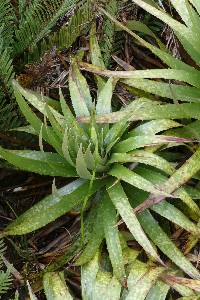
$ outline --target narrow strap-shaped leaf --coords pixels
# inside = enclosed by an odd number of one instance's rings
[[[21,86],[15,81],[13,81],[14,89],[16,91],[20,94],[32,105],[45,116],[47,116],[46,107],[47,105],[54,116],[61,126],[62,125],[64,128],[64,117],[56,110],[49,104],[49,99],[52,101],[54,100],[44,96],[36,93],[32,91],[25,89]]]
[[[162,274],[164,270],[164,268],[160,267],[150,267],[149,269],[139,281],[137,281],[135,285],[130,289],[128,294],[126,298],[124,299],[129,300],[145,300],[148,293],[155,283],[158,277],[158,276]]]
[[[162,190],[171,194],[172,193],[177,189],[183,185],[195,175],[200,169],[200,148],[198,148],[196,152],[178,169],[172,175],[162,186]],[[153,204],[158,203],[164,199],[162,195],[161,197],[156,200],[157,199],[150,198],[145,201],[141,206],[140,208],[138,207],[140,211],[149,207]]]
[[[56,151],[61,156],[63,156],[62,149],[62,141],[57,135],[54,131],[52,127],[48,126],[46,121],[45,119],[45,124],[41,129],[41,140],[43,137],[44,141],[46,136],[47,136],[48,142]],[[42,134],[45,133],[45,135]],[[40,135],[39,136],[40,138]]]
[[[52,153],[47,153],[40,151],[29,151],[23,150],[25,151],[10,150],[4,149],[0,146],[0,156],[6,160],[11,164],[25,171],[34,172],[43,175],[57,176],[70,177],[76,177],[77,175],[75,169],[71,166],[63,159],[58,154]]]
[[[103,215],[102,215],[104,231],[105,237],[110,259],[112,264],[113,270],[113,272],[115,276],[122,284],[125,278],[125,272],[121,246],[119,236],[118,229],[116,225],[117,223],[117,219],[116,210],[109,197],[107,193],[104,195],[103,202]]]
[[[180,143],[191,142],[194,140],[190,139],[177,137],[162,135],[151,135],[153,136],[147,135],[140,135],[142,136],[137,136],[131,137],[127,139],[121,141],[115,145],[114,150],[114,151],[119,152],[128,152],[133,150],[139,148],[146,146],[157,145],[161,145],[165,143]]]
[[[66,128],[63,136],[62,148],[62,152],[64,157],[71,166],[75,167],[75,164],[72,159],[70,155],[69,146],[68,132],[68,128]]]
[[[110,113],[111,111],[111,103],[113,92],[114,87],[116,83],[116,81],[114,78],[110,78],[102,87],[98,95],[96,107],[96,114],[99,115],[106,113]],[[101,130],[103,130],[103,134],[105,137],[109,129],[109,125],[106,124],[101,127]]]
[[[98,42],[96,28],[96,24],[97,23],[93,22],[90,32],[90,41],[89,39],[90,45],[90,52],[92,64],[96,66],[100,67],[105,70],[105,66],[102,55],[101,54],[101,50]],[[105,85],[105,81],[102,77],[98,76],[95,76],[97,82],[98,90],[98,94],[104,86]]]
[[[14,90],[16,99],[21,110],[24,115],[29,123],[31,124],[37,135],[38,135],[42,134],[42,138],[56,149],[57,152],[62,155],[62,150],[61,152],[59,141],[57,141],[53,133],[52,132],[52,128],[48,127],[47,125],[43,126],[43,124],[41,120],[37,117],[35,113],[33,113],[29,106],[24,99],[21,93],[16,87],[14,84]],[[42,127],[42,132],[41,130]]]
[[[200,228],[198,228],[198,226],[189,220],[189,218],[184,215],[181,211],[171,204],[166,201],[163,201],[158,204],[151,207],[151,209],[157,213],[162,216],[181,227],[197,236],[200,236]]]
[[[178,169],[176,171],[168,180],[164,185],[164,189],[169,191],[170,192],[171,192],[184,184],[196,174],[200,169],[200,146],[195,153]]]
[[[109,300],[120,300],[121,286],[120,282],[115,278],[117,277],[112,276],[112,274],[108,272],[103,272],[99,271],[97,275],[94,287],[93,294],[91,299],[94,300],[100,300],[104,299]]]
[[[157,260],[160,261],[160,259],[154,248],[148,239],[146,235],[145,235],[141,226],[131,207],[127,197],[120,183],[118,182],[113,182],[113,183],[110,187],[109,185],[107,190],[110,198],[120,214],[130,231],[138,242],[144,249],[145,251]]]
[[[46,273],[43,278],[43,283],[45,294],[47,298],[47,300],[73,300],[72,296],[71,295],[65,282],[64,275],[64,273],[60,273],[53,272],[49,273]]]
[[[44,198],[44,199],[37,203],[27,211],[10,224],[8,226],[5,230],[5,234],[14,235],[26,234],[44,226],[49,223],[53,221],[70,210],[74,207],[81,204],[88,193],[89,186],[89,182],[82,180],[77,180],[72,182],[60,189],[58,189],[56,194],[52,194]],[[106,180],[98,180],[93,182],[93,186],[90,190],[89,196],[93,195],[99,188],[106,184]]]
[[[125,167],[121,165],[115,165],[115,166],[110,169],[112,170],[109,170],[109,174],[115,177],[119,180],[122,180],[138,188],[151,193],[158,195],[162,195],[163,193],[163,191],[156,188],[152,183],[141,176],[132,171]],[[165,194],[164,192],[165,196],[167,196],[166,192]],[[169,193],[168,196],[170,196]]]
[[[199,80],[200,76],[195,70],[196,69],[189,71],[190,70],[184,71],[186,70],[168,69],[153,69],[147,70],[121,71],[117,71],[103,70],[99,68],[96,68],[89,64],[84,64],[84,68],[88,71],[104,76],[109,77],[114,77],[120,79],[124,78],[128,78],[131,83],[131,80],[149,78],[149,79],[158,78],[166,79],[170,80],[175,79],[185,82],[194,86],[198,88],[200,88]]]
[[[94,288],[96,278],[98,270],[99,270],[99,252],[97,251],[93,257],[94,258],[90,259],[88,263],[84,264],[81,268],[81,278],[82,294],[83,300],[91,300]]]
[[[146,1],[138,0],[134,0],[134,2],[150,13],[157,17],[161,20],[167,24],[176,32],[181,36],[180,40],[186,40],[190,45],[190,47],[186,47],[188,52],[188,48],[191,50],[189,53],[198,64],[199,61],[197,56],[195,55],[197,54],[199,50],[198,45],[199,47],[199,41],[195,40],[196,35],[194,35],[194,32],[187,27],[181,23],[177,21],[163,10],[159,9],[155,9],[155,7],[150,4],[145,2]]]
[[[54,132],[60,140],[62,140],[64,131],[63,127],[61,127],[57,120],[55,118],[53,114],[49,108],[47,104],[46,107],[47,116],[51,124],[52,128]]]
[[[159,184],[159,186],[161,186],[167,181],[167,177],[163,174],[154,170],[148,168],[144,168],[140,166],[136,168],[135,172],[140,175],[152,182],[154,184]],[[179,187],[174,193],[174,194],[176,197],[181,199],[188,207],[192,213],[192,214],[196,216],[197,219],[200,214],[200,211],[198,206],[195,202],[186,191],[183,187]]]
[[[91,179],[92,177],[91,173],[88,171],[84,156],[82,148],[82,146],[81,144],[77,154],[76,163],[76,170],[78,175],[82,178],[87,179]]]
[[[163,131],[176,127],[179,127],[183,125],[179,123],[172,120],[166,119],[162,119],[160,120],[154,120],[150,121],[138,126],[132,130],[127,134],[127,137],[130,137],[144,135],[151,135],[151,136]]]
[[[170,287],[170,286],[165,283],[161,281],[157,281],[155,285],[152,287],[147,295],[146,300],[165,300],[169,291]]]
[[[22,95],[17,88],[16,89],[14,84],[14,91],[16,99],[17,102],[23,114],[26,118],[27,120],[32,126],[38,135],[39,135],[40,130],[42,125],[42,121],[37,117],[35,113],[33,113],[29,106],[24,99]],[[47,138],[46,136],[45,138]]]
[[[74,59],[71,66],[71,70],[69,74],[69,87],[71,99],[74,110],[77,117],[82,116],[89,116],[90,112],[93,108],[92,98],[91,97],[89,88],[87,84],[86,80],[79,70],[78,66],[75,60]]]
[[[193,278],[198,279],[200,278],[200,274],[199,272],[182,253],[175,245],[167,235],[158,224],[149,211],[148,212],[147,210],[142,213],[138,215],[138,219],[140,222],[144,230],[149,237],[168,258],[169,258],[187,274]]]
[[[177,85],[177,84],[167,83],[146,79],[124,79],[120,81],[122,82],[128,86],[143,90],[143,91],[171,99],[175,99],[177,100],[191,102],[195,102],[199,103],[199,101],[200,89],[195,87]]]
[[[97,210],[96,215],[95,222],[94,222],[91,234],[89,237],[88,243],[85,248],[83,252],[76,262],[76,265],[83,265],[89,262],[94,256],[99,249],[100,246],[105,236],[104,230],[102,217],[103,213],[103,207],[102,203],[99,203],[96,209]]]
[[[63,114],[65,118],[65,129],[66,127],[66,126],[75,132],[76,135],[82,137],[82,138],[86,136],[86,134],[83,129],[79,125],[71,111],[65,100],[61,89],[59,89],[60,102]]]
[[[161,157],[153,153],[146,151],[142,150],[139,150],[128,153],[113,153],[108,163],[113,163],[118,162],[123,163],[132,162],[141,163],[153,166],[167,173],[168,174],[172,174],[174,170],[170,163]]]
[[[157,120],[165,118],[174,119],[180,119],[184,118],[187,119],[191,119],[191,118],[200,120],[200,103],[185,103],[183,104],[177,104],[154,105],[148,106],[146,105],[140,109],[139,107],[137,111],[133,111],[131,115],[130,112],[132,111],[123,110],[118,112],[114,112],[110,114],[106,114],[102,116],[96,116],[96,123],[117,123],[125,117],[128,116],[128,121],[149,120],[153,119]],[[78,118],[80,122],[86,123],[90,122],[90,118],[81,117],[83,118]]]
[[[104,86],[101,90],[99,94],[97,99],[96,110],[97,115],[105,114],[106,113],[110,113],[111,111],[111,103],[113,92],[114,85],[116,84],[116,80],[112,77],[108,79],[108,80]]]
[[[198,12],[200,16],[200,2],[197,0],[190,0],[190,1],[194,6]]]

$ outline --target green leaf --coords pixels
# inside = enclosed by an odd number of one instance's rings
[[[94,107],[92,101],[89,88],[87,84],[86,80],[79,70],[77,64],[75,60],[73,60],[71,68],[69,75],[69,87],[71,98],[72,103],[75,113],[77,117],[82,116],[90,116],[90,111],[92,111]]]
[[[142,150],[138,150],[128,153],[113,153],[109,161],[108,162],[109,164],[116,163],[123,163],[132,162],[141,163],[153,166],[167,173],[168,174],[172,174],[174,170],[170,163],[161,157],[153,153],[146,151]]]
[[[170,288],[170,286],[161,281],[157,281],[155,285],[152,287],[147,295],[146,300],[165,300],[167,295]]]
[[[168,191],[170,193],[177,189],[179,187],[186,183],[189,180],[200,170],[200,148],[198,148],[196,152],[178,169],[176,171],[166,182],[163,186],[164,190]]]
[[[44,277],[43,278],[43,283],[45,294],[47,298],[47,300],[73,300],[72,296],[71,295],[68,290],[64,277],[64,273],[58,273],[52,272],[50,273],[45,273]]]
[[[59,89],[60,102],[63,114],[65,119],[65,130],[67,126],[67,128],[70,128],[75,132],[75,135],[84,138],[82,139],[86,139],[86,134],[82,128],[79,125],[71,111],[65,100],[61,89]]]
[[[70,177],[77,177],[75,169],[66,162],[62,157],[55,153],[39,151],[19,150],[7,150],[0,147],[0,156],[11,164],[21,169],[26,171],[33,172],[43,175],[57,176]]]
[[[181,211],[171,204],[166,201],[163,201],[158,204],[151,207],[151,209],[157,213],[162,216],[181,227],[197,236],[200,236],[200,228],[198,228],[198,226],[189,220],[189,218],[184,215]]]
[[[93,23],[90,31],[90,41],[89,39],[90,45],[90,52],[92,64],[96,66],[100,67],[103,69],[105,69],[105,65],[101,54],[101,50],[97,39],[96,25],[94,21]],[[105,82],[103,78],[99,76],[95,76],[97,83],[98,89],[98,91],[99,93],[104,86],[105,84]]]
[[[99,252],[96,252],[96,254],[94,256],[88,263],[81,267],[81,278],[82,294],[83,300],[92,300],[92,296],[94,288],[96,278],[98,270],[99,270]]]
[[[15,92],[18,96],[20,95],[22,96],[18,98],[23,98],[23,97],[33,106],[45,116],[47,117],[46,107],[48,106],[48,107],[52,113],[59,124],[64,127],[64,119],[62,115],[49,104],[49,100],[50,99],[50,101],[56,101],[46,97],[44,96],[29,90],[25,89],[16,82],[18,81],[13,81],[13,84]],[[26,111],[23,111],[23,113],[26,117]],[[22,99],[20,99],[20,102],[22,102]]]
[[[46,110],[47,116],[51,124],[53,130],[55,134],[58,138],[58,139],[62,140],[64,131],[63,127],[61,127],[57,120],[55,118],[53,114],[49,108],[47,104],[46,106]]]
[[[88,171],[84,156],[82,148],[82,144],[81,144],[77,154],[76,163],[76,170],[78,175],[82,178],[87,179],[91,179],[92,177],[91,173]]]
[[[141,0],[134,0],[134,2],[150,13],[152,14],[167,24],[173,29],[178,36],[179,39],[190,55],[198,64],[200,60],[198,56],[199,52],[199,41],[197,40],[197,36],[195,33],[194,28],[190,28],[177,21],[163,10],[159,9],[155,9],[155,7]],[[181,6],[179,11],[182,10],[183,9]]]
[[[103,69],[93,67],[88,64],[86,69],[86,63],[85,66],[86,70],[103,76],[110,77],[120,78],[120,79],[124,78],[128,78],[130,83],[131,83],[131,81],[136,79],[151,78],[159,78],[171,80],[176,80],[185,82],[198,88],[200,88],[199,80],[200,76],[200,75],[197,71],[193,70],[189,70],[165,69],[155,69],[145,70],[123,71],[119,71],[101,70]]]
[[[176,100],[199,103],[200,91],[200,89],[198,88],[186,86],[176,85],[178,84],[167,83],[156,81],[145,79],[125,79],[121,80],[125,85],[139,89],[140,89],[146,92],[171,99]]]
[[[161,186],[167,181],[167,177],[157,171],[139,166],[135,170],[136,173],[140,175],[146,179],[150,181],[154,184]],[[181,187],[174,192],[174,196],[181,199],[189,208],[192,213],[195,217],[196,218],[198,218],[199,214],[199,208],[198,206],[193,200],[183,187]],[[173,174],[175,171],[174,169],[174,171]]]
[[[66,128],[64,133],[62,145],[62,151],[63,155],[66,160],[71,166],[75,167],[75,165],[70,155],[69,148],[69,142],[68,133],[68,129]]]
[[[138,215],[138,219],[141,225],[148,236],[168,258],[169,258],[187,274],[193,278],[199,279],[200,277],[199,271],[193,266],[190,262],[175,245],[167,235],[158,224],[148,210],[145,211]]]
[[[167,118],[170,119],[191,119],[191,118],[200,120],[200,103],[186,103],[182,104],[177,104],[149,105],[145,105],[139,108],[131,113],[131,111],[124,110],[107,114],[100,116],[96,116],[96,123],[116,123],[120,121],[125,117],[128,116],[128,121],[135,121],[142,120],[142,121],[155,119],[156,120]],[[90,118],[86,118],[82,117],[84,118],[79,118],[79,122],[88,123],[90,120]]]
[[[121,286],[121,285],[117,279],[108,272],[103,272],[99,271],[97,275],[94,287],[93,294],[91,300],[100,300],[104,299],[109,300],[120,300]]]
[[[116,83],[116,79],[110,77],[104,86],[101,90],[99,94],[97,99],[96,110],[97,115],[101,115],[106,113],[110,113],[111,111],[111,103],[113,92],[114,87]]]
[[[168,119],[163,119],[159,120],[153,120],[145,123],[138,126],[132,130],[127,134],[127,137],[131,137],[144,135],[148,135],[152,136],[158,133],[175,127],[179,127],[183,125],[181,124],[176,122]]]
[[[96,27],[95,23],[93,23],[91,28],[90,35],[90,48],[91,58],[93,65],[100,67],[103,69],[105,68],[105,67],[101,53],[100,47],[98,43],[97,36]]]
[[[128,152],[133,150],[139,148],[147,146],[157,145],[161,145],[165,143],[177,143],[192,142],[192,140],[190,139],[181,138],[177,137],[161,135],[151,135],[153,136],[147,135],[140,135],[142,136],[137,136],[131,137],[125,140],[120,141],[119,143],[115,145],[114,150],[116,152]]]
[[[109,185],[107,190],[111,200],[123,219],[130,231],[138,242],[144,249],[146,252],[156,259],[156,260],[161,261],[159,257],[154,248],[148,239],[146,235],[145,235],[141,226],[131,207],[127,197],[120,183],[118,182],[113,182],[113,183],[110,187]]]
[[[103,211],[103,206],[101,201],[97,206],[96,209],[96,217],[93,226],[91,234],[89,237],[88,243],[85,248],[83,252],[76,262],[76,265],[84,265],[84,264],[89,262],[94,256],[95,254],[98,250],[103,240],[105,235],[104,230],[102,219]]]
[[[62,141],[57,135],[54,131],[52,127],[48,126],[47,125],[46,119],[45,118],[44,126],[42,126],[40,135],[38,136],[45,139],[46,136],[47,138],[47,140],[50,145],[52,145],[52,146],[60,156],[63,156],[62,149]]]
[[[149,27],[142,22],[137,20],[128,20],[126,23],[127,28],[130,30],[137,31],[148,35],[154,38],[158,44],[160,48],[166,51],[166,47],[165,46],[160,40]],[[116,31],[120,31],[121,29],[120,27],[116,27]]]
[[[172,174],[172,175],[161,187],[162,190],[171,194],[172,193],[187,182],[189,180],[200,170],[200,148],[198,148],[196,152],[178,169]],[[162,196],[156,199],[155,198],[155,197],[147,199],[141,206],[139,210],[141,210],[140,211],[149,207],[153,204],[157,203],[163,200],[165,198]],[[199,206],[193,207],[198,215],[200,214],[200,211],[198,207]],[[178,196],[180,192],[179,190],[179,192],[175,194]]]
[[[108,153],[111,149],[118,141],[125,131],[129,125],[128,121],[128,117],[125,117],[117,123],[113,125],[109,131],[107,133],[104,140],[104,144],[107,146],[106,149],[106,153]]]
[[[103,213],[102,217],[103,221],[104,232],[106,240],[107,248],[109,253],[109,257],[111,261],[113,269],[113,273],[116,278],[121,282],[123,283],[125,276],[124,264],[123,259],[121,246],[120,242],[118,229],[116,225],[117,223],[117,217],[116,210],[109,197],[107,194],[105,194],[102,201],[103,201]]]
[[[91,149],[91,145],[89,145],[88,148],[87,148],[84,156],[86,164],[88,169],[93,170],[95,169],[95,159],[93,154],[92,153],[90,147]]]
[[[93,186],[88,193],[89,186],[89,182],[80,179],[70,183],[57,191],[58,193],[55,195],[50,195],[46,197],[42,200],[34,205],[27,211],[10,224],[5,230],[5,234],[12,235],[19,235],[28,233],[38,229],[53,221],[57,218],[61,216],[73,208],[81,204],[87,195],[90,197],[92,195],[102,187],[106,182],[106,180],[98,180],[93,182]]]
[[[143,275],[139,278],[137,278],[139,271],[140,267],[140,263],[137,268],[137,264],[135,263],[129,275],[128,280],[128,286],[129,292],[126,298],[124,299],[129,300],[145,300],[148,293],[155,283],[158,277],[158,276],[162,274],[165,268],[161,267],[149,266]]]
[[[122,180],[138,188],[151,193],[158,195],[163,195],[163,191],[156,188],[152,183],[141,176],[132,171],[127,168],[123,166],[119,165],[116,164],[109,172],[109,174],[115,177],[119,180]],[[164,191],[164,195],[167,196],[167,195]],[[170,196],[169,193],[168,196]]]

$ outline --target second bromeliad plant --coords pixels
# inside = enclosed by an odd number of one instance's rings
[[[4,231],[4,235],[20,235],[29,233],[42,227],[74,208],[80,210],[81,220],[80,235],[74,243],[76,246],[70,258],[82,252],[75,264],[82,265],[82,279],[83,299],[127,299],[158,299],[161,295],[164,299],[171,285],[183,296],[198,297],[199,285],[200,273],[183,254],[168,236],[155,218],[156,214],[181,227],[197,238],[200,234],[200,230],[197,224],[200,214],[200,209],[191,196],[196,190],[183,187],[200,169],[200,153],[199,149],[176,170],[174,165],[162,157],[163,149],[171,143],[171,146],[192,141],[187,138],[177,138],[163,133],[167,130],[183,126],[171,119],[194,118],[200,119],[200,103],[180,104],[167,104],[144,98],[136,99],[119,112],[112,112],[111,100],[117,80],[112,76],[106,81],[97,76],[98,89],[96,102],[92,98],[86,80],[80,72],[77,61],[73,58],[69,76],[69,88],[72,106],[68,105],[60,90],[60,105],[55,110],[54,101],[24,89],[14,81],[15,96],[20,108],[30,125],[22,129],[39,137],[40,151],[18,150],[8,150],[0,148],[1,157],[17,167],[24,170],[54,177],[59,175],[70,179],[70,183],[58,190],[54,182],[51,194],[35,205],[9,225]],[[127,235],[116,226],[120,216],[131,234],[131,239],[135,239],[146,253],[148,258],[147,264],[136,258],[141,251],[130,249],[126,242]],[[94,35],[91,39],[92,62],[100,65],[100,51]],[[101,263],[100,255],[104,241],[107,247],[110,263]],[[31,109],[29,103],[45,116],[43,122]],[[44,151],[43,142],[52,146],[52,152]],[[187,212],[184,214],[178,207],[180,201]],[[182,276],[184,272],[193,279],[178,277],[174,275]],[[165,259],[160,258],[158,250],[165,255]],[[134,121],[143,120],[138,126]],[[169,202],[171,197],[174,203]]]

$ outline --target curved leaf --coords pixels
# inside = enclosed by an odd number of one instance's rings
[[[0,156],[6,160],[11,164],[25,171],[34,172],[43,175],[55,176],[72,177],[77,177],[77,174],[74,168],[69,164],[62,157],[55,153],[38,151],[18,150],[7,150],[0,147]]]
[[[67,286],[64,279],[64,273],[58,273],[52,272],[50,273],[46,273],[43,278],[43,283],[45,294],[47,298],[47,300],[73,300],[72,296],[71,295],[68,290]]]
[[[36,204],[23,214],[10,224],[5,230],[5,234],[10,235],[19,235],[28,233],[40,228],[53,221],[70,210],[74,207],[80,205],[88,193],[89,186],[89,182],[80,179],[70,183],[62,188],[57,190],[57,193],[48,196]],[[106,183],[106,180],[98,180],[93,182],[93,186],[90,191],[89,196],[93,194]]]
[[[145,235],[141,226],[131,207],[127,197],[120,183],[118,182],[113,182],[113,184],[109,186],[107,190],[110,198],[120,214],[130,231],[138,242],[144,249],[144,250],[158,261],[161,261],[157,253],[151,243],[148,239],[146,235]]]

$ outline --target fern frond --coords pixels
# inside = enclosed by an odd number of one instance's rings
[[[18,0],[18,10],[19,18],[21,19],[24,15],[26,9],[27,1],[25,0]]]
[[[9,288],[10,287],[11,279],[9,270],[8,270],[5,272],[1,270],[0,271],[0,295],[4,294]],[[6,249],[5,244],[4,246],[3,240],[0,240],[0,267],[1,269],[3,265],[3,261],[2,256],[3,256]]]
[[[106,18],[104,21],[103,27],[102,29],[103,33],[103,37],[101,43],[100,42],[100,46],[102,53],[103,59],[106,66],[109,64],[109,59],[110,61],[111,54],[113,47],[115,34],[115,30],[114,23],[110,21],[110,20]],[[116,16],[118,12],[118,5],[117,0],[109,0],[105,7],[105,10],[109,12],[111,15]]]
[[[19,26],[15,33],[16,37],[16,42],[14,46],[15,50],[15,55],[21,53],[29,47],[33,46],[44,37],[49,33],[50,29],[54,26],[58,19],[62,16],[67,12],[73,9],[77,5],[78,0],[52,0],[54,1],[46,0],[44,1],[40,0],[36,0],[26,9],[26,13],[24,13],[24,17],[20,20]]]
[[[18,109],[13,97],[12,79],[13,79],[15,74],[14,71],[13,66],[11,49],[10,48],[5,46],[5,43],[3,37],[3,27],[1,27],[0,30],[0,85],[1,86],[0,93],[0,130],[6,130],[20,125],[21,124],[19,116],[17,115]],[[1,248],[1,243],[0,245],[0,250]]]
[[[7,270],[6,272],[0,271],[0,295],[4,294],[9,288],[11,283],[11,279],[12,280],[10,276],[10,272]]]
[[[74,13],[70,18],[68,24],[62,26],[60,30],[56,32],[49,34],[47,38],[42,39],[42,41],[30,50],[28,60],[29,63],[38,60],[45,52],[51,50],[54,46],[58,49],[68,49],[83,32],[83,31],[87,29],[93,17],[92,8],[92,0],[88,0],[83,2],[82,2],[76,7],[76,11]]]
[[[2,256],[4,255],[6,248],[2,239],[0,239],[0,268],[2,268],[2,262],[3,264]]]
[[[0,0],[0,18],[1,24],[0,22],[1,28],[1,35],[4,40],[4,43],[5,47],[10,47],[13,41],[13,36],[16,18],[13,7],[12,8],[11,1],[9,0]]]
[[[12,93],[12,86],[11,82],[14,76],[14,73],[13,68],[11,55],[9,50],[10,49],[5,46],[5,42],[3,36],[3,27],[1,27],[0,30],[0,67],[1,65],[0,72],[0,80],[2,88],[3,93],[6,95],[11,95]]]
[[[76,11],[70,19],[68,24],[62,27],[58,33],[56,33],[52,34],[52,39],[50,44],[55,45],[59,48],[69,48],[81,34],[85,28],[87,28],[93,17],[92,10],[92,2],[93,1],[89,0],[82,3],[77,7]]]

